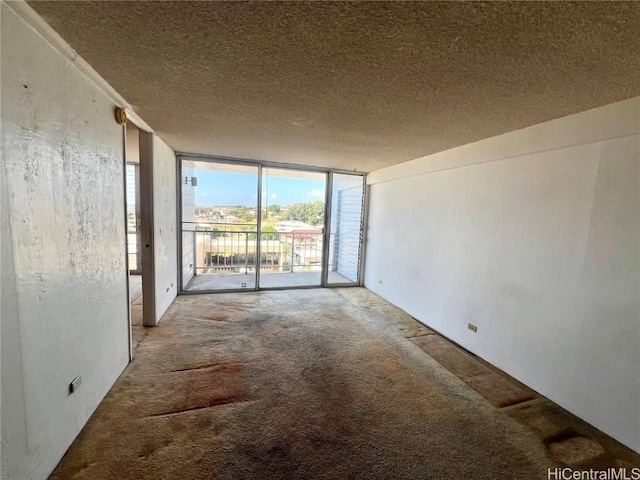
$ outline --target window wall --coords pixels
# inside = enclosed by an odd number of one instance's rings
[[[267,164],[254,162],[186,156],[179,157],[181,237],[180,248],[182,292],[206,292],[313,287],[360,284],[360,274],[364,205],[364,176],[360,174],[307,169],[295,166]]]

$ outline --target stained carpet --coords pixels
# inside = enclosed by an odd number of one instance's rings
[[[355,478],[458,479],[520,479],[547,478],[547,468],[593,464],[616,466],[640,465],[639,456],[607,437],[599,442],[598,432],[527,389],[483,365],[484,371],[462,361],[463,370],[456,372],[451,350],[429,329],[411,320],[407,315],[364,289],[304,290],[178,297],[157,328],[149,329],[139,341],[134,358],[54,471],[53,479],[259,479],[280,478],[319,479]],[[488,378],[514,398],[503,404],[488,397],[467,381],[480,375]],[[418,345],[437,342],[430,356]],[[507,388],[500,378],[514,386]]]

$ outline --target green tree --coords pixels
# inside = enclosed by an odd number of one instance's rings
[[[272,226],[263,226],[261,232],[261,240],[279,240],[279,234],[276,229]],[[253,233],[249,235],[249,239],[254,240],[257,238],[257,234]]]
[[[276,229],[272,226],[262,226],[262,231],[261,236],[262,240],[278,240],[279,238],[279,234]]]
[[[291,249],[290,245],[287,243],[283,243],[285,244],[281,244],[283,255],[282,262],[282,266],[288,265],[290,260],[289,260]]]
[[[254,215],[249,211],[248,207],[244,206],[238,206],[238,207],[230,211],[230,215],[237,217],[248,222],[254,220]]]
[[[267,208],[268,212],[273,215],[276,215],[280,213],[281,212],[281,208],[280,205],[275,204],[273,205],[269,205]]]
[[[298,221],[313,225],[321,225],[324,221],[324,203],[321,201],[314,201],[314,202],[294,204],[289,209],[283,216],[282,220]]]

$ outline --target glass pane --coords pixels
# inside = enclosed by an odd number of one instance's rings
[[[264,167],[262,171],[262,219],[260,288],[267,288],[306,286],[320,286],[322,277],[323,234],[325,209],[326,174],[287,169]]]
[[[364,179],[361,175],[333,174],[332,200],[328,271],[328,284],[353,284],[359,282],[360,251],[360,242],[362,226],[364,186]]]
[[[182,260],[183,290],[188,291],[201,291],[255,289],[256,285],[257,230],[257,189],[258,167],[211,162],[182,160]]]
[[[127,215],[127,236],[128,242],[127,250],[129,258],[129,267],[130,271],[138,272],[141,268],[139,263],[141,259],[139,253],[139,224],[140,218],[138,204],[138,165],[134,164],[126,164],[126,193]]]

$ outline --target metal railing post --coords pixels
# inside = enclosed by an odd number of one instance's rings
[[[248,274],[248,239],[249,233],[247,232],[245,232],[245,274]]]
[[[294,269],[294,260],[295,240],[295,232],[292,231],[292,235],[291,250],[290,254],[291,256],[291,268],[290,272],[293,273]]]

